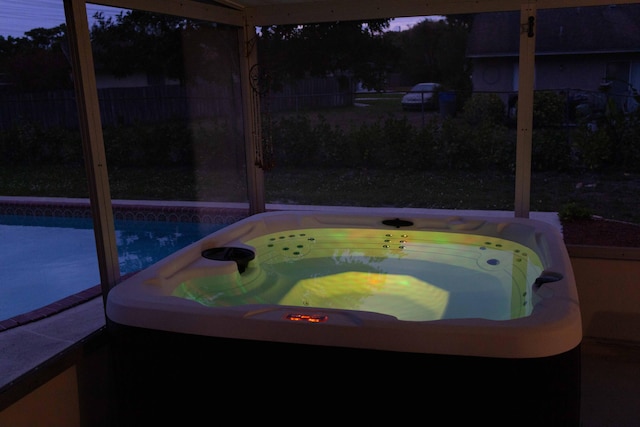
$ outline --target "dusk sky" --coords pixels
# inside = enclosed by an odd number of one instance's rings
[[[38,27],[47,28],[55,27],[65,22],[64,10],[62,0],[0,0],[0,35],[4,36],[23,37],[25,32]],[[106,16],[111,16],[118,13],[120,9],[99,5],[87,4],[87,12],[89,17],[93,16],[97,11],[103,11]]]
[[[0,35],[6,38],[10,36],[18,38],[24,37],[24,33],[37,27],[48,28],[55,27],[65,22],[63,4],[62,0],[0,0]],[[405,30],[426,18],[422,17],[413,17],[411,18],[398,18],[391,22],[390,30],[395,31],[400,31]],[[88,17],[92,17],[97,11],[102,11],[107,17],[115,15],[121,11],[121,9],[99,5],[87,4]]]

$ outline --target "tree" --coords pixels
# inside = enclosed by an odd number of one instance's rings
[[[299,25],[286,25],[261,27],[258,45],[259,64],[264,72],[268,73],[274,85],[278,86],[284,82],[310,76],[323,76],[331,75],[352,78],[362,82],[364,86],[373,89],[382,89],[386,75],[394,66],[400,54],[394,45],[384,37],[384,32],[389,26],[389,20],[375,20],[363,22],[346,21]]]
[[[4,79],[14,90],[27,92],[73,88],[73,83],[71,77],[71,66],[65,54],[66,46],[66,25],[62,24],[49,29],[36,28],[24,33],[26,37],[16,38],[10,36],[6,39],[0,35],[0,69],[5,74]]]
[[[124,77],[141,72],[153,75],[162,75],[177,79],[184,80],[184,70],[182,66],[182,45],[180,33],[187,25],[185,18],[157,14],[149,12],[133,10],[134,11],[121,12],[113,18],[105,18],[103,14],[99,12],[94,15],[95,22],[91,28],[92,46],[96,68],[106,71],[117,77]]]
[[[183,84],[196,81],[214,81],[227,78],[230,73],[236,74],[237,61],[233,61],[230,52],[237,56],[237,35],[235,29],[225,25],[204,21],[191,20],[186,18],[134,10],[120,13],[114,17],[105,18],[100,12],[94,15],[95,22],[91,29],[91,37],[96,67],[117,77],[124,77],[139,73],[155,75],[178,80]]]
[[[456,18],[436,20],[425,20],[417,24],[408,30],[390,35],[403,53],[398,66],[398,70],[407,80],[413,82],[430,81],[442,83],[447,88],[466,91],[471,90],[471,66],[466,57],[466,47],[470,20],[468,17],[455,15]]]

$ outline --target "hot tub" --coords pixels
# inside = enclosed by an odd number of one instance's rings
[[[254,215],[229,226],[177,252],[112,288],[106,303],[107,325],[113,338],[114,374],[121,418],[149,421],[151,415],[165,422],[173,407],[197,403],[203,396],[184,392],[214,385],[228,391],[222,405],[227,408],[254,386],[264,391],[266,399],[279,395],[297,406],[329,393],[332,412],[357,396],[375,400],[385,393],[384,406],[361,416],[376,421],[382,413],[392,414],[401,407],[411,415],[426,409],[412,386],[432,392],[428,401],[436,416],[452,398],[468,409],[450,413],[449,421],[506,421],[521,425],[544,422],[579,426],[581,321],[575,281],[561,234],[553,225],[529,219],[441,215],[361,210],[357,212],[321,211],[280,211]],[[522,418],[514,421],[514,412],[522,411]],[[498,402],[507,409],[491,407]]]

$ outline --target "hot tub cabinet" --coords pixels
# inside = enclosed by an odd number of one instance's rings
[[[578,296],[569,259],[560,232],[550,225],[530,219],[406,214],[399,210],[385,212],[364,210],[358,212],[284,211],[254,215],[202,239],[115,286],[107,296],[107,323],[112,342],[114,412],[118,425],[162,424],[207,425],[217,418],[245,423],[265,420],[313,424],[349,422],[400,425],[415,421],[444,426],[485,422],[494,425],[580,425],[580,345],[582,334]]]

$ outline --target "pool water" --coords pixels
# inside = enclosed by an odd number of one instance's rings
[[[100,281],[92,220],[83,218],[65,218],[26,216],[0,215],[0,320],[7,319],[42,307],[56,301],[97,285]],[[223,227],[215,224],[148,221],[127,221],[115,220],[115,226],[120,270],[122,275],[143,269],[178,250]]]
[[[273,304],[295,306],[369,311],[393,316],[401,320],[416,321],[469,318],[505,320],[529,316],[534,306],[531,286],[542,271],[542,263],[536,254],[521,244],[495,237],[428,231],[412,231],[393,233],[376,229],[323,228],[281,232],[263,236],[244,242],[254,249],[256,257],[243,272],[189,278],[177,286],[172,295],[194,300],[204,305],[221,307],[254,304]]]

